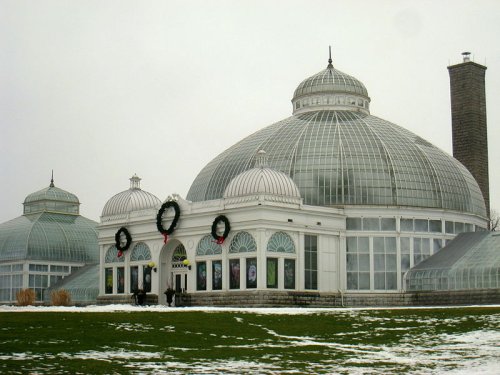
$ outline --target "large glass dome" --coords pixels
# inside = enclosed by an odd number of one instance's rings
[[[360,82],[352,78],[350,85],[339,86],[335,84],[335,77],[340,75],[330,63],[325,70],[303,81],[295,92],[293,100],[294,108],[293,116],[269,126],[247,137],[222,153],[205,166],[194,181],[187,195],[187,200],[200,201],[222,198],[225,188],[236,175],[254,167],[256,151],[266,149],[269,166],[289,175],[297,185],[305,204],[323,206],[365,205],[380,206],[402,206],[446,209],[486,216],[485,204],[477,183],[467,169],[455,159],[423,139],[399,126],[369,114],[368,105],[369,99],[367,91]],[[333,84],[327,82],[331,77]]]

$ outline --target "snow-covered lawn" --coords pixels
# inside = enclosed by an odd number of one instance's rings
[[[438,373],[461,374],[500,374],[500,305],[475,307],[387,308],[230,308],[195,307],[172,308],[159,306],[108,305],[83,307],[32,307],[0,306],[0,322],[8,322],[0,327],[0,373],[24,370],[28,372],[44,374],[76,371],[81,373],[108,372],[124,373],[175,374],[253,373],[258,374],[305,373],[354,374],[434,374]]]

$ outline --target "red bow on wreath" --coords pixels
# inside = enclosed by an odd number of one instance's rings
[[[224,240],[225,240],[224,237],[220,236],[219,236],[215,242],[220,245],[223,244]]]
[[[122,250],[119,250],[117,254],[117,256],[118,258],[122,256],[123,254]]]
[[[165,233],[163,233],[164,239],[164,244],[166,244],[168,240],[168,235]]]

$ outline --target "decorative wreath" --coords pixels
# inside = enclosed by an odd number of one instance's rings
[[[132,240],[132,238],[129,232],[125,227],[121,227],[115,234],[115,245],[118,251],[117,257],[121,257],[123,255],[123,251],[124,251],[128,250],[131,244]],[[121,246],[120,237],[121,232],[122,233],[124,234],[126,238],[126,242],[124,246]]]
[[[227,237],[229,233],[230,229],[230,225],[229,221],[227,217],[223,215],[218,215],[215,219],[212,224],[211,233],[212,237],[215,239],[217,244],[222,244]],[[217,235],[217,224],[222,221],[224,223],[225,227],[224,232],[222,236]]]
[[[164,243],[168,242],[168,235],[173,233],[177,224],[180,214],[180,208],[177,202],[173,201],[168,201],[163,204],[158,212],[156,222],[158,231],[164,236]],[[174,217],[168,229],[164,229],[162,222],[162,217],[165,211],[172,206],[175,212]]]

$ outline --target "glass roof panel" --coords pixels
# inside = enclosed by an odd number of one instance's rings
[[[306,204],[325,206],[350,205],[391,205],[417,207],[442,208],[486,216],[486,211],[478,185],[468,171],[459,162],[414,134],[394,124],[370,115],[348,111],[315,111],[293,116],[263,129],[244,139],[218,156],[203,169],[193,183],[187,195],[187,200],[198,201],[221,198],[227,184],[238,174],[253,167],[255,153],[261,149],[266,151],[270,167],[289,174],[297,185]]]

